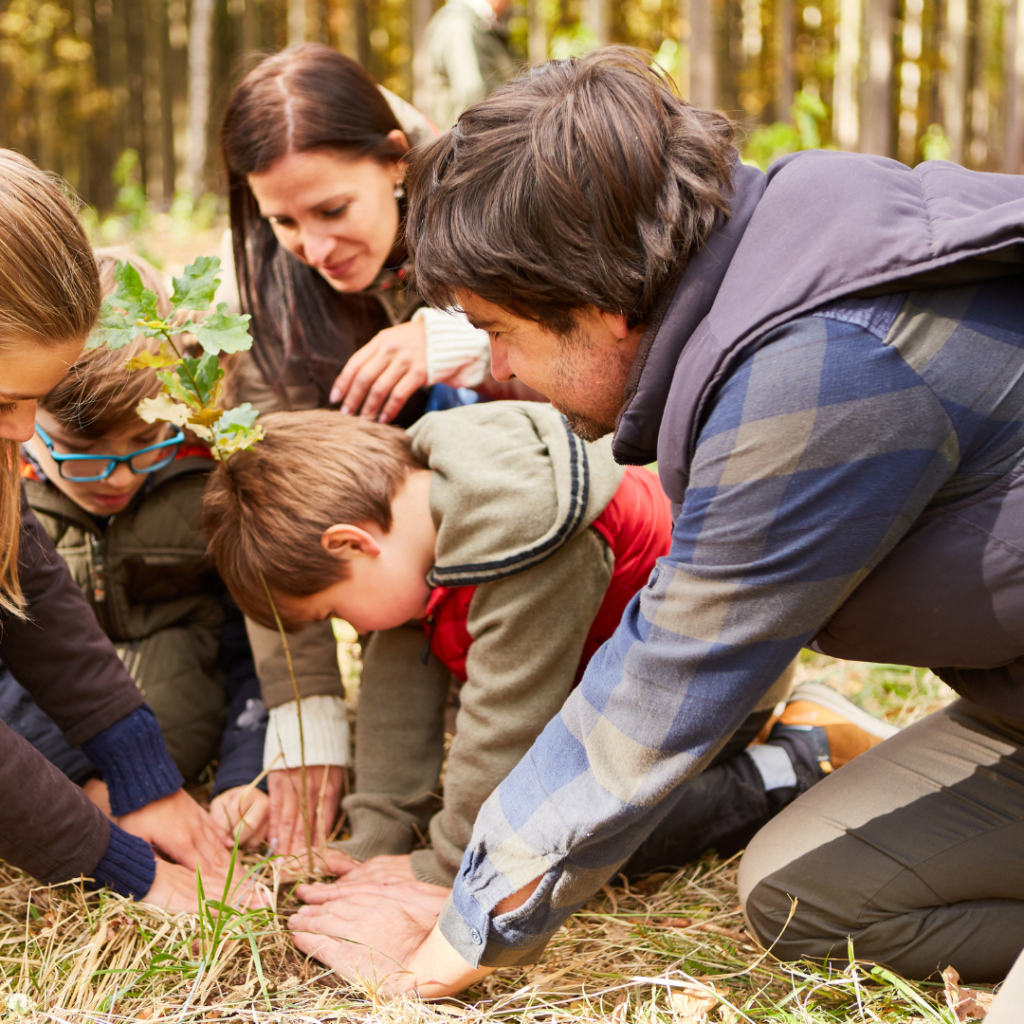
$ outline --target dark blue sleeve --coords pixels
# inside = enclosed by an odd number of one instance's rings
[[[108,787],[112,815],[116,817],[136,810],[155,800],[172,794],[182,787],[184,780],[168,752],[158,723],[152,710],[146,704],[83,744],[82,749],[99,770]]]
[[[216,796],[231,788],[250,784],[262,771],[264,743],[268,718],[261,696],[259,682],[241,613],[233,615],[230,608],[221,639],[221,658],[225,671],[225,695],[229,703],[227,722],[221,743],[220,764],[211,796]],[[267,784],[264,778],[258,785],[265,792]]]

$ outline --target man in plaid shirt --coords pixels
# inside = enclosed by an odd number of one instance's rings
[[[850,936],[859,956],[885,960],[907,975],[924,976],[949,963],[975,981],[1003,977],[1024,945],[1024,687],[1024,459],[1024,181],[936,164],[911,170],[878,158],[809,152],[776,164],[768,178],[735,162],[730,125],[721,116],[686,106],[630,51],[612,50],[545,68],[474,107],[412,169],[409,229],[420,290],[437,307],[458,303],[492,339],[492,371],[500,380],[514,375],[548,395],[582,437],[611,432],[620,462],[658,461],[663,486],[678,508],[672,547],[561,711],[482,809],[451,896],[365,879],[299,891],[312,904],[293,919],[300,945],[346,972],[407,968],[388,983],[430,995],[457,991],[497,966],[531,962],[563,921],[606,881],[654,829],[670,827],[682,783],[700,773],[804,644],[845,656],[934,666],[965,698],[875,748],[801,797],[755,839],[741,870],[741,894],[751,926],[766,944],[779,938],[795,895],[799,909],[774,951],[786,957],[845,955]]]

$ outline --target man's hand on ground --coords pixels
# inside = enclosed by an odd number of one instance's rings
[[[268,841],[272,852],[284,856],[298,853],[306,848],[307,840],[300,799],[302,768],[273,770],[268,773],[269,811]],[[340,766],[311,765],[306,767],[306,800],[310,818],[310,841],[315,849],[330,835],[338,815],[344,768]],[[321,787],[324,795],[321,801]]]
[[[298,948],[353,981],[362,980],[390,995],[413,991],[426,998],[456,993],[490,972],[489,968],[473,968],[451,947],[436,927],[436,919],[451,890],[418,882],[393,883],[388,885],[341,882],[334,884],[345,893],[342,897],[303,907],[288,920]],[[311,890],[327,890],[333,886],[301,886],[298,891],[301,899],[314,894]]]

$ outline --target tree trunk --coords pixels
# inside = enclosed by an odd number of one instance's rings
[[[837,43],[833,91],[833,137],[840,148],[849,151],[856,150],[859,140],[858,72],[861,54],[860,38],[861,32],[862,9],[861,0],[839,0]]]
[[[950,158],[955,162],[963,163],[965,148],[966,94],[968,55],[968,0],[947,0],[945,43],[942,49],[946,67],[943,77],[943,126],[951,148]]]
[[[287,16],[288,46],[298,45],[304,43],[308,37],[306,0],[288,0]]]
[[[920,133],[919,109],[922,78],[920,60],[922,53],[924,0],[905,0],[903,26],[901,37],[900,94],[900,109],[898,125],[898,144],[897,155],[900,160],[908,164],[913,164],[917,150],[917,140]]]
[[[139,0],[127,0],[124,6],[124,22],[127,89],[125,145],[138,153],[140,180],[145,188],[148,184],[149,166],[145,125],[145,91],[144,59],[146,54],[145,5]]]
[[[610,40],[610,14],[608,0],[583,0],[582,7],[582,22],[593,34],[596,38],[599,46],[606,46]]]
[[[188,151],[186,167],[188,186],[194,200],[198,201],[204,190],[204,174],[207,151],[206,145],[211,93],[211,37],[214,9],[214,0],[192,0],[188,45]]]
[[[795,16],[793,0],[776,0],[775,7],[777,22],[777,30],[779,66],[776,95],[776,119],[787,122],[791,116],[791,110],[794,100],[794,78],[793,59],[795,47]]]
[[[433,13],[433,0],[411,0],[411,26],[413,61],[413,104],[421,110],[426,109],[429,101],[426,91],[428,73],[427,56],[423,47],[427,25]]]
[[[699,107],[711,108],[716,106],[717,96],[717,86],[715,62],[715,41],[714,37],[712,4],[711,0],[690,0],[689,6],[690,16],[690,55],[689,96],[690,102]]]
[[[867,0],[868,75],[864,90],[864,105],[861,123],[861,149],[865,152],[885,156],[892,156],[893,28],[894,5],[892,0]]]
[[[1007,173],[1021,173],[1024,163],[1024,11],[1021,0],[1012,0],[1005,23],[1005,77],[1006,107],[1006,138],[1004,149],[1003,169]]]
[[[529,0],[528,11],[528,59],[531,66],[537,66],[546,62],[548,42],[543,10],[542,0]]]

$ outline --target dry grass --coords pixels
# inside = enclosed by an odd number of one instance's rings
[[[313,1022],[544,1021],[730,1022],[953,1021],[939,985],[910,984],[861,962],[843,970],[775,963],[746,933],[736,897],[735,864],[709,857],[672,876],[655,876],[632,888],[608,887],[557,935],[539,967],[498,971],[459,1001],[430,1004],[378,1001],[370,990],[348,988],[315,962],[306,961],[291,946],[283,921],[294,902],[286,887],[279,892],[279,912],[261,911],[228,917],[217,932],[212,915],[174,917],[109,895],[40,887],[15,870],[0,867],[0,994],[13,1018],[66,1023],[136,1021],[250,1021],[254,1024]],[[825,680],[873,712],[904,725],[949,699],[949,691],[927,671],[843,664],[807,654],[801,664],[801,676]],[[358,671],[357,650],[345,648],[342,662],[351,680]],[[264,878],[273,885],[271,866],[262,867]]]

